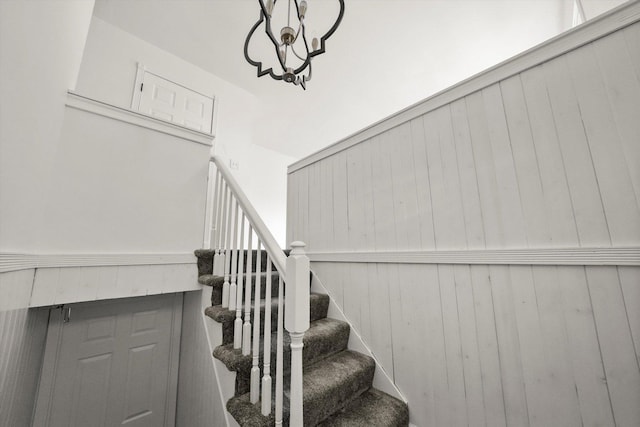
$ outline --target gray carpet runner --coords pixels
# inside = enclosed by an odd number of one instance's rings
[[[405,403],[372,387],[375,365],[373,358],[347,349],[350,330],[348,323],[326,317],[329,304],[329,296],[311,293],[310,298],[310,328],[305,335],[303,352],[304,422],[305,427],[323,426],[352,427],[366,426],[371,427],[406,427],[409,423],[408,407]],[[260,402],[251,405],[249,397],[250,372],[252,364],[252,356],[243,356],[240,350],[233,349],[233,324],[237,313],[221,307],[223,278],[212,275],[213,250],[197,250],[199,282],[212,288],[212,306],[205,309],[205,314],[223,326],[223,342],[213,351],[213,356],[222,361],[229,370],[236,372],[235,396],[227,402],[227,408],[241,427],[253,427],[274,426],[274,415],[266,417],[261,414]],[[261,325],[264,325],[264,308],[267,303],[272,305],[272,352],[269,356],[272,368],[271,376],[275,378],[275,356],[277,300],[265,301],[266,268],[266,255],[263,251],[261,261],[261,274],[252,276],[252,285],[259,277],[261,284]],[[290,351],[288,334],[284,332],[284,372],[285,376],[284,405],[286,415],[289,402],[288,396],[289,360]],[[279,283],[277,273],[272,273],[272,295],[277,295]],[[254,272],[257,263],[255,250],[252,265]],[[264,356],[261,343],[260,368],[263,364]],[[288,417],[282,421],[288,427]]]

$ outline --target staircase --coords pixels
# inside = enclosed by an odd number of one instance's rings
[[[310,326],[303,338],[303,412],[304,426],[359,426],[384,427],[407,426],[409,421],[407,404],[372,387],[375,365],[373,358],[347,349],[350,329],[347,323],[327,317],[329,297],[323,294],[310,293]],[[235,395],[226,404],[227,409],[241,427],[275,426],[274,410],[269,416],[262,416],[260,403],[250,404],[249,389],[253,355],[242,355],[241,349],[233,349],[235,312],[221,306],[224,277],[212,275],[214,250],[197,250],[199,283],[212,287],[212,305],[205,310],[205,314],[222,325],[223,339],[212,355],[222,361],[229,370],[236,373]],[[256,251],[252,251],[252,292],[255,292],[255,280],[260,280],[261,323],[264,324],[265,305],[271,305],[272,342],[276,342],[275,329],[278,307],[276,298],[265,302],[267,282],[267,257],[265,251],[261,255],[261,268],[256,269]],[[288,334],[284,333],[284,412],[283,425],[289,425],[288,401],[289,397],[290,349]],[[272,273],[270,295],[278,295],[278,273]],[[272,367],[276,362],[276,346],[270,356]],[[260,349],[259,366],[263,365],[264,355]],[[248,251],[244,250],[244,261],[246,266]]]

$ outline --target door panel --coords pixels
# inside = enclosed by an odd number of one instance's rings
[[[180,85],[148,72],[144,72],[142,80],[142,93],[140,94],[139,111],[149,115],[206,133],[212,133],[213,99]]]
[[[179,343],[179,329],[174,326],[181,318],[181,295],[175,294],[70,305],[71,311],[70,322],[63,324],[59,310],[52,310],[50,324],[58,338],[55,346],[46,343],[45,365],[52,357],[50,352],[54,352],[53,363],[48,426],[55,427],[127,426],[140,427],[172,426],[175,420],[166,419],[167,405],[175,405],[175,388],[173,372],[177,363],[172,354],[172,347]],[[40,395],[37,411],[47,407]],[[43,384],[48,383],[44,377],[48,370],[43,368]],[[36,420],[43,420],[37,413]]]

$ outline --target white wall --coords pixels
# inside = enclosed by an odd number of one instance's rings
[[[525,67],[526,58],[484,76],[425,102],[419,114],[400,116],[386,129],[372,130],[354,144],[326,150],[328,157],[317,158],[289,174],[289,240],[304,240],[308,245],[315,272],[409,401],[411,421],[420,427],[458,425],[500,426],[602,425],[635,426],[640,422],[640,318],[640,165],[639,124],[640,98],[640,2],[556,41],[544,55],[539,50]],[[586,248],[602,248],[612,253],[589,261]],[[565,53],[550,50],[553,45],[576,47]],[[561,260],[556,248],[565,248],[570,254]],[[632,253],[631,260],[622,256],[627,249]]]
[[[239,165],[239,169],[232,171],[277,238],[284,244],[286,177],[283,167],[292,162],[291,158],[253,144],[256,135],[254,131],[255,110],[257,102],[254,96],[235,86],[98,18],[93,17],[76,89],[82,95],[125,108],[130,108],[137,63],[142,63],[150,71],[200,92],[216,96],[218,110],[214,151],[228,163],[233,158]],[[268,196],[271,192],[275,195],[273,199]]]
[[[636,1],[634,0],[581,0],[581,2],[586,19],[590,20],[603,13],[628,1]]]
[[[53,165],[63,120],[66,91],[75,86],[94,1],[4,1],[0,2],[0,209],[0,251],[34,251],[37,247],[40,224],[45,214],[42,208],[44,189]]]
[[[50,177],[44,185],[46,192],[44,208],[48,215],[44,218],[38,253],[189,253],[200,246],[203,234],[209,147],[158,132],[72,108],[67,108],[57,153],[52,157],[53,165]]]
[[[43,208],[45,185],[50,176],[62,126],[65,107],[66,91],[75,85],[93,7],[93,0],[84,0],[59,2],[37,1],[8,1],[0,1],[0,252],[37,251],[42,221],[46,214]],[[47,311],[27,310],[35,271],[28,269],[14,272],[0,273],[0,384],[0,425],[23,426],[30,424],[38,382],[47,324]]]

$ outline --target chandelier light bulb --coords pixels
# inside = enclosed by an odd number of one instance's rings
[[[305,17],[307,9],[307,2],[304,0],[302,0],[299,6],[299,17],[301,20]]]

